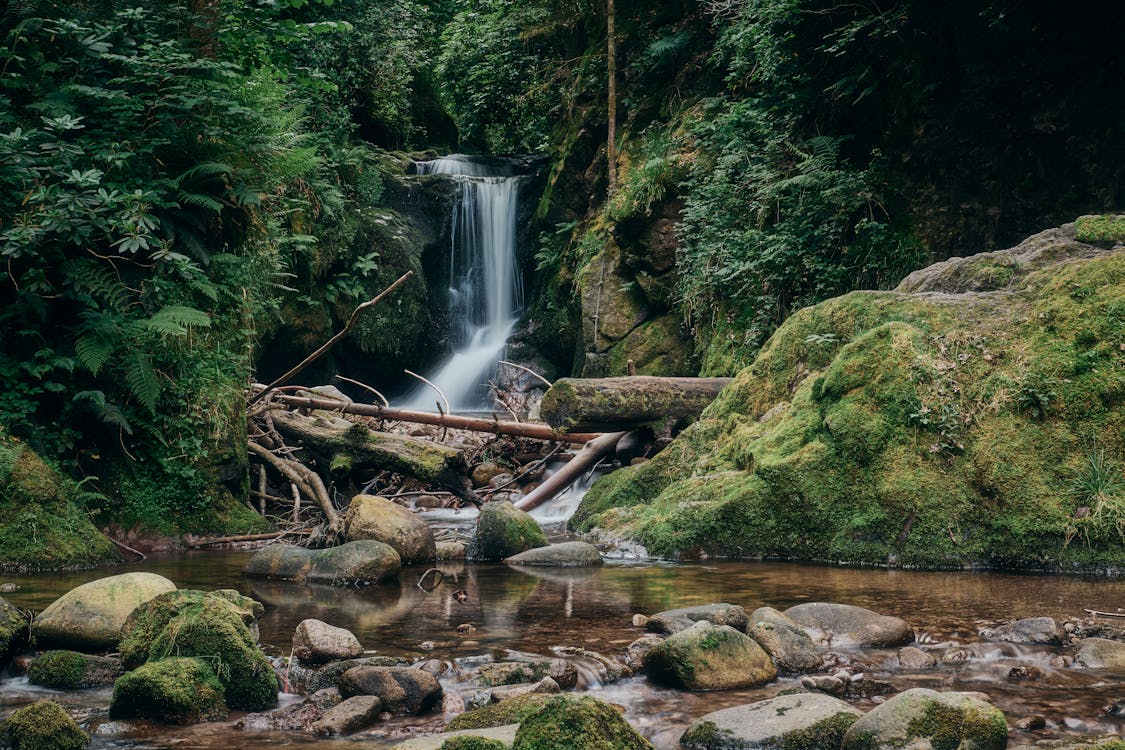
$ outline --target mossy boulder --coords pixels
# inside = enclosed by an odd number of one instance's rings
[[[756,687],[777,679],[777,669],[769,657],[753,639],[729,626],[717,626],[702,620],[691,627],[673,635],[647,652],[643,658],[644,671],[648,678],[658,683],[691,690],[720,690]]]
[[[827,748],[839,748],[847,730],[862,715],[861,711],[838,699],[823,694],[804,693],[783,696],[743,706],[738,706],[706,714],[691,725],[679,740],[683,750],[823,750]]]
[[[606,475],[588,492],[570,525],[581,532],[598,526],[606,536],[640,543],[653,555],[676,558],[693,556],[762,557],[936,568],[973,566],[1119,570],[1125,563],[1119,528],[1125,516],[1118,482],[1110,481],[1125,463],[1125,246],[1103,247],[1077,242],[1073,224],[1043,233],[1010,250],[974,256],[914,275],[895,292],[856,292],[795,312],[696,422],[651,461]]]
[[[652,750],[652,745],[631,726],[612,705],[591,697],[554,696],[522,720],[516,734],[512,750]]]
[[[445,740],[441,746],[440,750],[504,750],[511,746],[501,741],[478,736],[467,735],[463,736],[455,737]]]
[[[111,684],[123,673],[124,669],[120,660],[112,657],[93,656],[72,651],[60,650],[46,652],[32,661],[27,670],[28,683],[49,688],[63,690],[79,689]]]
[[[345,519],[345,535],[348,541],[373,540],[385,543],[395,549],[403,564],[413,564],[433,561],[436,556],[434,533],[424,521],[408,509],[382,497],[361,494],[352,498]]]
[[[24,611],[0,597],[0,666],[3,666],[11,655],[26,644],[28,628],[31,618],[30,613]]]
[[[243,571],[246,576],[335,585],[368,585],[395,578],[401,569],[401,559],[392,546],[373,540],[358,540],[322,550],[312,550],[299,546],[279,543],[271,544],[255,553],[246,564]]]
[[[84,568],[121,560],[115,547],[94,525],[77,501],[78,490],[75,484],[61,475],[38,454],[0,428],[0,569],[27,571],[70,568]]]
[[[1003,750],[1007,745],[1007,724],[1003,713],[992,705],[969,694],[953,692],[937,692],[923,688],[915,688],[899,694],[877,706],[853,724],[844,736],[842,750],[904,750],[917,747],[925,741],[936,750]]]
[[[113,718],[141,718],[168,724],[189,724],[226,718],[228,711],[224,698],[225,690],[206,659],[178,657],[147,663],[124,675],[115,682],[109,715]]]
[[[81,750],[89,745],[90,739],[70,716],[55,701],[43,700],[32,704],[15,712],[0,724],[0,745],[10,750]]]
[[[176,590],[175,583],[162,576],[150,573],[135,572],[98,579],[76,587],[57,599],[37,616],[32,625],[32,634],[39,643],[91,651],[106,650],[116,647],[127,619],[136,608],[158,596]]]
[[[537,521],[525,512],[517,509],[509,501],[495,501],[483,505],[478,518],[475,532],[467,553],[468,559],[482,561],[500,561],[530,549],[547,546],[548,542],[544,533]]]
[[[216,675],[223,687],[226,704],[238,710],[260,711],[277,706],[278,681],[270,664],[256,642],[249,626],[262,611],[261,604],[231,591],[206,592],[183,590],[161,595],[136,609],[125,624],[120,645],[121,656],[126,668],[134,669],[145,663],[175,657],[198,657],[212,660]]]
[[[473,730],[521,723],[524,718],[537,710],[553,696],[546,694],[533,693],[470,710],[452,719],[446,727],[449,731]]]

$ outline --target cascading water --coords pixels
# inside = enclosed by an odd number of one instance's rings
[[[450,262],[450,312],[454,349],[452,355],[433,373],[427,376],[445,395],[455,411],[470,411],[492,408],[492,401],[487,384],[503,356],[507,340],[515,324],[522,299],[522,290],[516,262],[516,224],[521,176],[497,176],[492,166],[455,155],[417,164],[419,174],[449,174],[460,186],[453,217]],[[416,390],[408,400],[406,408],[434,411],[438,398],[433,389],[425,386]]]

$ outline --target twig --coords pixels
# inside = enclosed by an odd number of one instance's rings
[[[389,402],[384,395],[375,389],[359,381],[351,379],[341,375],[335,375],[335,379],[347,382],[362,388],[375,395],[382,403],[383,407],[389,407]]]
[[[417,584],[418,587],[426,593],[432,593],[444,580],[444,573],[438,569],[434,568],[431,568],[423,573]],[[427,587],[423,585],[432,572],[435,576],[436,580],[433,585],[427,588]]]
[[[500,360],[499,364],[505,365],[525,371],[549,387],[553,385],[551,382],[539,374],[527,367],[504,360]]]
[[[515,483],[535,470],[547,462],[563,448],[564,443],[559,443],[546,455],[524,467],[522,471],[515,475],[508,481],[497,487],[478,493],[482,495],[491,495],[502,490]]]
[[[328,341],[293,368],[278,378],[251,397],[248,403],[252,405],[263,398],[273,390],[301,372],[313,362],[325,354],[341,340],[348,335],[357,323],[362,313],[380,302],[413,275],[413,271],[408,271],[397,280],[374,298],[356,307],[342,330],[332,337]]]
[[[147,560],[147,556],[143,553],[119,541],[108,535],[104,535],[109,541],[121,548],[139,556],[139,561]]]
[[[197,548],[209,546],[214,546],[227,543],[261,541],[275,539],[291,535],[310,535],[312,530],[304,529],[298,530],[290,530],[260,534],[239,535],[223,537],[216,537],[199,539],[189,544],[189,548]]]
[[[1089,609],[1084,609],[1085,612],[1095,616],[1111,617],[1120,618],[1125,618],[1125,613],[1113,613],[1105,612]]]
[[[409,370],[404,370],[405,374],[409,375],[419,380],[429,386],[437,392],[445,406],[445,413],[451,413],[452,411],[450,404],[446,396],[441,389],[429,380],[420,375]]]
[[[328,525],[327,534],[331,537],[338,536],[342,528],[342,521],[331,502],[323,485],[316,474],[299,463],[280,458],[256,443],[250,442],[248,448],[299,488],[305,494],[320,506]]]
[[[493,393],[494,397],[500,404],[504,406],[515,422],[520,422],[517,414],[506,397],[501,391],[498,385],[490,379],[488,383]]]

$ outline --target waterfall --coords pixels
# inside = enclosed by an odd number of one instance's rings
[[[522,300],[522,289],[516,261],[516,222],[521,176],[497,176],[497,170],[488,165],[455,155],[417,164],[419,174],[449,174],[459,185],[452,221],[452,238],[449,258],[450,300],[449,306],[454,352],[427,378],[445,393],[454,411],[490,410],[492,402],[487,381],[493,377],[515,323]],[[430,387],[422,386],[409,397],[406,408],[434,411],[438,396]]]

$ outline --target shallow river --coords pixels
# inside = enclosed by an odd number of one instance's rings
[[[161,573],[182,588],[234,588],[261,601],[267,610],[260,624],[262,645],[270,655],[287,655],[293,630],[302,619],[316,618],[354,631],[366,648],[380,654],[453,660],[485,655],[500,659],[509,651],[554,656],[551,648],[573,646],[615,656],[643,632],[631,624],[632,615],[688,605],[723,601],[742,605],[748,612],[764,604],[781,609],[806,601],[832,601],[858,605],[905,619],[914,626],[921,647],[938,653],[955,644],[970,648],[969,660],[927,672],[910,673],[899,670],[893,649],[840,654],[871,677],[888,680],[898,689],[914,687],[985,692],[1007,715],[1010,723],[1035,713],[1047,717],[1048,728],[1013,742],[1084,732],[1125,732],[1125,719],[1102,712],[1104,707],[1125,698],[1125,675],[1051,667],[1051,657],[1071,651],[1057,648],[978,642],[977,629],[1016,618],[1046,615],[1062,619],[1083,615],[1084,608],[1111,612],[1125,606],[1125,582],[1117,580],[974,573],[934,573],[845,569],[772,563],[612,564],[597,570],[521,572],[502,565],[447,565],[445,583],[428,595],[415,585],[424,569],[405,569],[397,583],[356,590],[249,580],[240,574],[248,552],[222,551],[148,560],[128,569]],[[27,685],[23,677],[0,681],[0,715],[45,695],[60,700],[94,735],[93,748],[224,748],[228,747],[383,748],[414,733],[434,731],[443,724],[440,715],[389,722],[368,733],[330,741],[297,734],[241,731],[229,721],[181,729],[109,722],[106,713],[109,689],[60,694]],[[626,717],[662,750],[672,750],[686,725],[708,711],[770,697],[795,681],[786,679],[761,689],[697,694],[653,688],[641,677],[603,686],[580,662],[584,683],[600,697],[626,707]],[[20,606],[40,610],[71,587],[123,569],[5,578],[21,587],[4,598]],[[1012,683],[1005,680],[1009,669],[1016,664],[1032,664],[1044,671],[1040,680]],[[476,630],[461,636],[455,630],[463,622]],[[469,595],[463,603],[452,597],[458,589]],[[448,679],[446,689],[457,689],[456,677]]]

